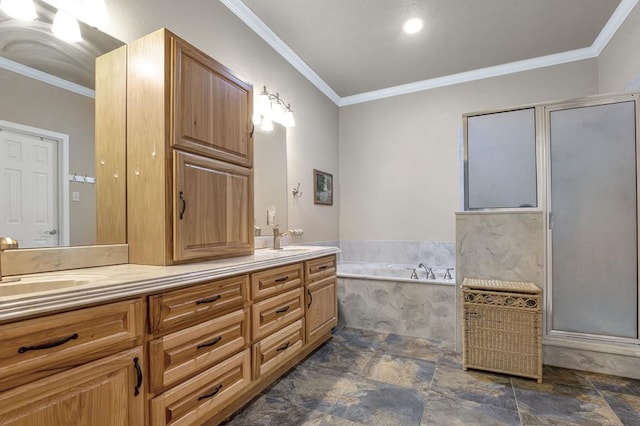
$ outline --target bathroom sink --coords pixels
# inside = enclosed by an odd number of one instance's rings
[[[6,297],[20,295],[26,295],[34,293],[39,293],[72,288],[88,284],[95,281],[103,278],[102,276],[88,275],[77,275],[35,277],[23,278],[19,281],[0,283],[0,297]]]
[[[290,246],[285,246],[280,249],[274,250],[276,249],[271,249],[272,251],[277,252],[304,252],[313,250],[313,248],[311,247]]]

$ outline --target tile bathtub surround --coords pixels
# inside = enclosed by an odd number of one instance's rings
[[[346,328],[337,332],[331,340],[230,419],[227,425],[404,425],[467,425],[471,424],[514,425],[574,424],[587,425],[640,425],[640,381],[553,367],[544,367],[545,382],[539,385],[534,381],[480,371],[462,371],[460,356],[450,351],[438,341]],[[346,352],[351,353],[359,362],[349,362]]]
[[[352,262],[360,262],[405,264],[416,265],[421,262],[429,266],[448,267],[455,267],[455,242],[409,241],[387,241],[365,240],[340,240],[341,261]]]
[[[436,285],[432,284],[338,277],[338,290],[337,290],[339,318],[344,326],[381,332],[388,332],[403,335],[445,341],[452,345],[455,343],[455,285]]]

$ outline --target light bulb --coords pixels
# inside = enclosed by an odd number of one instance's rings
[[[277,123],[282,123],[282,121],[284,117],[284,109],[282,105],[278,103],[272,103],[271,108],[271,117],[270,115],[271,120],[276,122]]]
[[[403,25],[403,29],[405,33],[412,34],[419,32],[423,27],[423,22],[421,19],[417,18],[411,18],[406,21]]]
[[[53,34],[60,39],[70,43],[82,41],[79,25],[77,19],[72,15],[62,10],[58,10],[55,16],[52,29]]]
[[[292,111],[288,110],[287,110],[284,115],[282,122],[282,125],[287,128],[295,126],[295,122],[294,117]]]
[[[270,106],[270,100],[267,94],[261,94],[258,98],[256,108],[259,114],[263,115],[264,117],[269,112]]]
[[[264,117],[263,121],[262,121],[260,129],[263,131],[272,131],[273,129],[273,123],[268,117]]]
[[[0,9],[8,15],[13,18],[26,21],[30,21],[35,20],[37,16],[34,3],[32,0],[2,0],[0,3]]]

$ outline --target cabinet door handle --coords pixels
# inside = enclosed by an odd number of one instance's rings
[[[287,276],[283,277],[282,277],[275,280],[275,282],[283,282],[287,281],[289,277]]]
[[[277,348],[276,351],[279,352],[285,350],[290,347],[290,342],[288,341],[282,346]]]
[[[142,370],[140,366],[138,357],[135,357],[133,361],[134,361],[134,366],[136,370],[137,380],[137,382],[134,391],[134,396],[138,396],[140,393],[140,388],[142,384],[143,379],[143,375]]]
[[[209,394],[203,395],[197,398],[199,402],[200,400],[210,398],[216,395],[222,389],[223,385],[224,384],[220,384]]]
[[[278,314],[286,312],[290,309],[290,307],[288,304],[286,307],[276,310],[275,313]]]
[[[186,200],[183,191],[180,191],[179,196],[180,199],[182,204],[181,207],[181,209],[179,215],[179,219],[182,220],[185,212],[186,210]]]
[[[203,304],[213,303],[214,302],[221,298],[221,295],[217,295],[209,298],[206,298],[196,301],[196,305]]]
[[[252,138],[254,134],[255,128],[255,124],[252,123],[252,128],[249,136],[251,137],[249,138]]]
[[[201,348],[213,346],[219,342],[222,338],[222,336],[218,336],[209,342],[197,345],[197,349],[201,349]]]
[[[75,332],[74,334],[57,340],[52,342],[39,345],[29,346],[23,346],[18,349],[18,353],[24,353],[28,351],[35,350],[40,350],[47,349],[59,346],[64,344],[72,340],[78,339],[79,335]]]
[[[311,291],[308,289],[307,288],[307,293],[309,297],[309,301],[307,307],[308,308],[310,308],[311,304],[312,304],[313,298]]]

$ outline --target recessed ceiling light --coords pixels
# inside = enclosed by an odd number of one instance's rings
[[[423,22],[421,19],[417,18],[411,18],[406,21],[403,25],[403,29],[405,33],[412,34],[419,32],[423,27]]]

